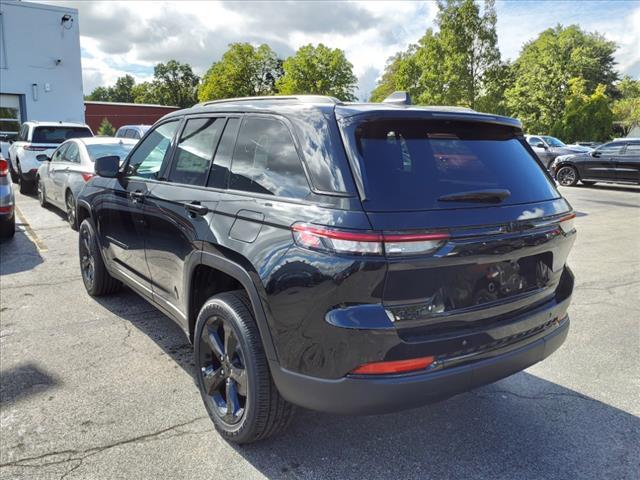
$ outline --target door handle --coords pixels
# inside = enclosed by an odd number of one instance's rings
[[[191,202],[193,203],[185,204],[185,208],[192,216],[199,215],[205,215],[209,212],[209,208],[205,206],[195,202]]]
[[[129,196],[132,202],[136,203],[141,202],[143,201],[145,196],[145,192],[138,190],[137,191],[131,192],[130,191]]]

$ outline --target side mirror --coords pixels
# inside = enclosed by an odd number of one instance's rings
[[[546,145],[542,142],[539,142],[534,145],[535,147],[540,148],[547,149]]]
[[[109,156],[101,157],[95,160],[95,173],[99,176],[107,178],[116,178],[119,172],[120,162],[120,157],[115,155]]]
[[[51,161],[51,158],[48,156],[44,154],[40,154],[36,156],[36,159],[41,162],[50,161]]]
[[[590,151],[591,156],[597,158],[601,156],[601,152],[600,152],[596,150],[595,150],[591,152]]]

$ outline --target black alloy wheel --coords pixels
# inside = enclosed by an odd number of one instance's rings
[[[556,174],[556,178],[559,184],[563,186],[575,186],[578,181],[578,176],[577,172],[575,168],[571,166],[563,166],[558,170]]]
[[[79,234],[79,251],[81,271],[83,281],[87,290],[92,291],[94,287],[95,278],[96,262],[94,251],[91,244],[93,240],[91,236],[91,232],[89,228],[85,228],[84,222]]]
[[[68,192],[65,198],[65,204],[68,223],[73,230],[77,230],[76,217],[76,210],[75,199],[72,193]]]
[[[208,318],[200,336],[199,360],[200,370],[198,374],[201,378],[205,400],[209,405],[209,411],[213,412],[225,425],[232,426],[237,424],[242,420],[247,402],[248,386],[248,381],[242,349],[232,326],[220,316],[213,316]]]

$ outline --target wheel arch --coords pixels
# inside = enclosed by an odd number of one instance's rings
[[[196,319],[201,306],[210,296],[209,291],[214,294],[241,288],[245,290],[250,300],[266,356],[270,360],[277,361],[277,357],[260,294],[249,273],[241,265],[226,258],[207,252],[201,252],[200,262],[193,262],[189,269],[189,274],[184,277],[187,282],[186,289],[188,302],[187,309],[188,332],[189,338],[193,340]],[[217,285],[207,284],[210,288],[199,294],[197,283],[203,279],[204,272],[209,275],[216,275]],[[205,277],[209,282],[212,277]],[[219,285],[223,288],[214,288]]]
[[[82,200],[76,199],[76,222],[79,227],[83,221],[88,218],[92,218],[91,208],[89,204]]]

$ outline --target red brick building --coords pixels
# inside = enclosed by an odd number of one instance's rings
[[[105,117],[113,125],[116,130],[121,126],[126,125],[150,125],[166,114],[179,109],[180,107],[143,104],[91,101],[85,101],[85,122],[90,126],[94,133],[97,132],[101,122]]]

